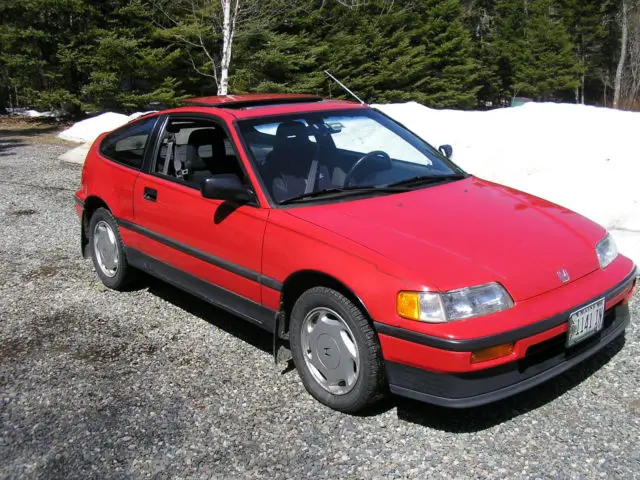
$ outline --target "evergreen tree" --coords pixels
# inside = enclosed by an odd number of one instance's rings
[[[515,94],[543,100],[607,102],[620,51],[620,30],[616,21],[621,2],[617,0],[448,0],[343,2],[332,0],[245,0],[241,27],[234,38],[229,87],[233,93],[276,91],[313,93],[347,98],[347,94],[325,76],[323,70],[331,71],[368,102],[415,100],[437,108],[474,108],[506,105]],[[162,2],[175,21],[160,29],[158,16],[149,0],[0,0],[0,108],[14,104],[79,113],[86,109],[136,110],[146,108],[149,102],[176,103],[184,93],[199,95],[215,93],[215,80],[201,74],[213,62],[199,46],[200,39],[214,55],[222,41],[219,34],[206,17],[220,7],[214,2],[206,2],[214,10],[206,11],[197,26],[193,21],[194,11],[182,8],[188,0]],[[177,42],[174,32],[190,41]]]
[[[24,0],[20,2],[0,1],[0,48],[3,52],[0,78],[6,78],[5,97],[15,103],[46,109],[61,109],[76,115],[86,108],[98,110],[106,108],[130,110],[142,108],[150,101],[173,101],[179,95],[179,83],[170,74],[179,53],[170,54],[167,45],[162,45],[155,39],[153,26],[147,13],[136,0]]]
[[[586,89],[589,83],[600,85],[597,73],[598,65],[597,61],[604,42],[605,34],[603,17],[604,11],[602,0],[561,0],[559,9],[568,32],[575,47],[575,54],[579,67],[579,79],[580,84],[575,91],[575,101],[585,103]]]
[[[531,2],[528,23],[525,33],[528,48],[525,57],[526,61],[522,64],[516,75],[517,80],[514,89],[542,100],[569,100],[574,90],[579,84],[577,76],[581,69],[580,64],[574,56],[574,46],[553,5],[553,0],[539,0]]]
[[[238,49],[239,57],[256,48],[259,53],[249,53],[248,68],[237,68],[232,74],[238,76],[238,82],[232,85],[246,90],[309,91],[345,97],[345,93],[323,75],[323,70],[328,69],[368,102],[402,101],[415,100],[438,108],[451,107],[469,108],[476,105],[476,64],[471,56],[470,36],[462,20],[462,10],[459,0],[428,0],[410,8],[389,8],[388,2],[376,1],[355,9],[348,9],[336,3],[313,9],[313,1],[290,14],[286,22],[277,26],[274,31],[257,33],[249,42]]]
[[[492,42],[495,41],[496,35],[495,31],[496,25],[496,20],[494,8],[494,0],[465,0],[464,4],[465,12],[465,21],[472,40],[472,56],[477,63],[477,83],[479,87],[477,95],[480,107],[493,107],[502,105],[505,100],[503,93],[504,89],[499,72],[499,64],[495,58],[495,47]]]
[[[496,27],[493,36],[491,49],[495,55],[501,90],[504,96],[528,96],[540,100],[569,100],[574,90],[579,84],[578,79],[579,65],[573,53],[574,47],[564,26],[558,17],[552,0],[538,0],[531,2],[524,0],[495,0]]]
[[[414,100],[436,108],[470,108],[476,105],[476,64],[471,57],[471,46],[469,34],[462,21],[461,3],[457,0],[428,0],[422,2],[412,10],[388,19],[386,28],[382,29],[383,35],[374,39],[371,45],[380,47],[379,65],[369,80],[376,92],[376,101],[401,101]]]
[[[143,6],[137,1],[122,5],[115,4],[104,12],[104,23],[93,30],[92,34],[95,43],[89,47],[91,55],[86,57],[82,69],[83,78],[86,79],[82,87],[81,99],[92,109],[114,109],[137,110],[147,108],[148,103],[157,102],[170,105],[179,100],[180,82],[175,78],[170,76],[171,69],[177,62],[182,53],[177,49],[170,51],[168,47],[154,39],[156,31]]]

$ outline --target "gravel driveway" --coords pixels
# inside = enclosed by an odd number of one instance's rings
[[[327,478],[636,478],[640,477],[640,301],[633,300],[633,323],[624,340],[613,344],[599,357],[540,387],[500,403],[468,411],[451,411],[393,398],[377,411],[363,417],[344,415],[325,408],[306,393],[295,372],[274,366],[270,350],[271,338],[262,331],[165,284],[150,279],[142,289],[120,294],[101,287],[89,261],[79,257],[78,222],[74,214],[72,194],[79,181],[80,168],[56,160],[66,147],[7,140],[0,137],[0,416],[0,478],[188,478],[298,478],[304,476]]]

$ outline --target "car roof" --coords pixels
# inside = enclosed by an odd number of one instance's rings
[[[350,101],[331,99],[324,99],[318,96],[302,94],[249,94],[245,95],[234,95],[203,97],[193,98],[185,100],[187,106],[169,110],[161,113],[196,112],[205,113],[214,111],[222,116],[229,116],[239,119],[260,117],[285,114],[350,108],[368,108],[364,105]]]

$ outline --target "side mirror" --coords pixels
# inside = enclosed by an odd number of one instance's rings
[[[233,174],[218,174],[203,179],[201,185],[201,193],[204,198],[215,199],[231,202],[240,205],[248,203],[253,199],[251,192],[243,185],[237,175]]]
[[[451,145],[447,144],[443,145],[441,145],[438,149],[442,154],[448,158],[452,158],[451,157],[453,153],[453,149]]]

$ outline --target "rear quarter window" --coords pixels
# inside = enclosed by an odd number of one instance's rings
[[[136,169],[141,169],[149,138],[157,121],[157,117],[151,117],[124,126],[108,135],[102,142],[100,146],[100,153],[104,156],[110,159]]]

